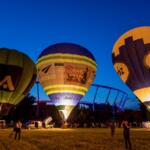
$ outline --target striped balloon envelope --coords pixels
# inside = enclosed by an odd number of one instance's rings
[[[125,33],[121,36],[119,38],[114,45],[113,50],[112,58],[113,60],[114,67],[116,71],[122,80],[133,92],[139,99],[142,103],[144,103],[149,111],[150,111],[150,26],[145,26],[141,27],[138,27],[130,30]]]
[[[32,86],[33,85],[36,78],[36,68],[35,64],[28,56],[23,53],[13,49],[1,48],[0,49],[0,116],[6,115],[8,114],[11,107],[16,105],[25,97]]]
[[[79,100],[83,97],[92,83],[94,79],[96,72],[96,63],[95,59],[91,53],[85,48],[81,46],[75,44],[69,43],[61,43],[50,46],[43,50],[38,59],[37,65],[38,73],[38,77],[39,81],[44,89],[44,90],[49,97],[55,105],[59,111],[63,120],[66,120],[74,107],[78,104]]]

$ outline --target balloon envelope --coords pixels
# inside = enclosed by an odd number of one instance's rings
[[[92,83],[95,76],[96,70],[96,63],[94,58],[92,54],[85,48],[81,46],[75,44],[67,43],[59,43],[61,44],[56,44],[51,46],[47,48],[40,54],[37,65],[38,71],[38,77],[39,81],[42,85],[45,91],[50,98],[58,109],[64,120],[66,120],[68,117],[73,108],[76,106],[79,101],[85,94],[88,90],[89,87]]]
[[[112,55],[114,67],[116,71],[120,77],[129,87],[133,92],[139,99],[140,101],[146,105],[148,110],[150,111],[150,29],[149,25],[144,27],[140,27],[130,30],[124,34],[118,39],[113,48],[113,55]]]
[[[0,48],[0,116],[8,114],[9,110],[12,106],[14,106],[20,102],[26,95],[32,86],[36,78],[36,68],[34,62],[26,55],[16,50],[9,49],[5,48]]]

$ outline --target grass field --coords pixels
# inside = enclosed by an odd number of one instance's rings
[[[12,129],[0,129],[0,150],[124,150],[124,145],[122,133],[122,129],[116,129],[116,133],[113,139],[110,135],[110,130],[108,129],[91,129],[93,128],[85,129],[58,129],[52,128],[54,129],[44,129],[22,130],[22,137],[20,141],[15,141],[12,136],[12,138],[8,137]],[[131,129],[131,138],[133,150],[150,150],[150,131],[145,129]]]

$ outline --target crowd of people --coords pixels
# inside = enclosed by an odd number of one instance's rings
[[[115,122],[113,121],[100,122],[96,122],[93,121],[89,122],[81,122],[83,123],[77,122],[66,122],[68,123],[68,127],[73,128],[106,128],[110,127],[111,124],[114,125],[115,123],[115,127],[120,128],[121,128],[122,121],[115,121]],[[136,122],[131,122],[130,125],[130,127],[135,128],[141,128],[143,127],[141,122],[140,124]],[[113,122],[113,124],[112,123]]]

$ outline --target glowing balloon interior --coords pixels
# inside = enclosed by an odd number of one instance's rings
[[[92,83],[94,79],[96,71],[96,63],[94,58],[92,54],[86,49],[85,48],[75,44],[67,43],[63,43],[59,44],[56,44],[49,47],[44,50],[39,57],[37,64],[38,72],[38,78],[45,91],[50,98],[58,109],[63,119],[66,120],[68,117],[73,108],[77,105],[79,101],[85,94],[88,90],[89,87]]]
[[[112,58],[113,58],[114,67],[116,71],[120,77],[130,88],[137,97],[146,105],[148,110],[150,111],[150,27],[146,26],[147,27],[140,27],[130,30],[121,36],[114,45]]]
[[[15,50],[8,49],[4,48],[0,48],[0,116],[5,115],[7,115],[11,107],[19,103],[26,95],[32,86],[36,78],[36,68],[34,62],[26,55],[22,53]]]

